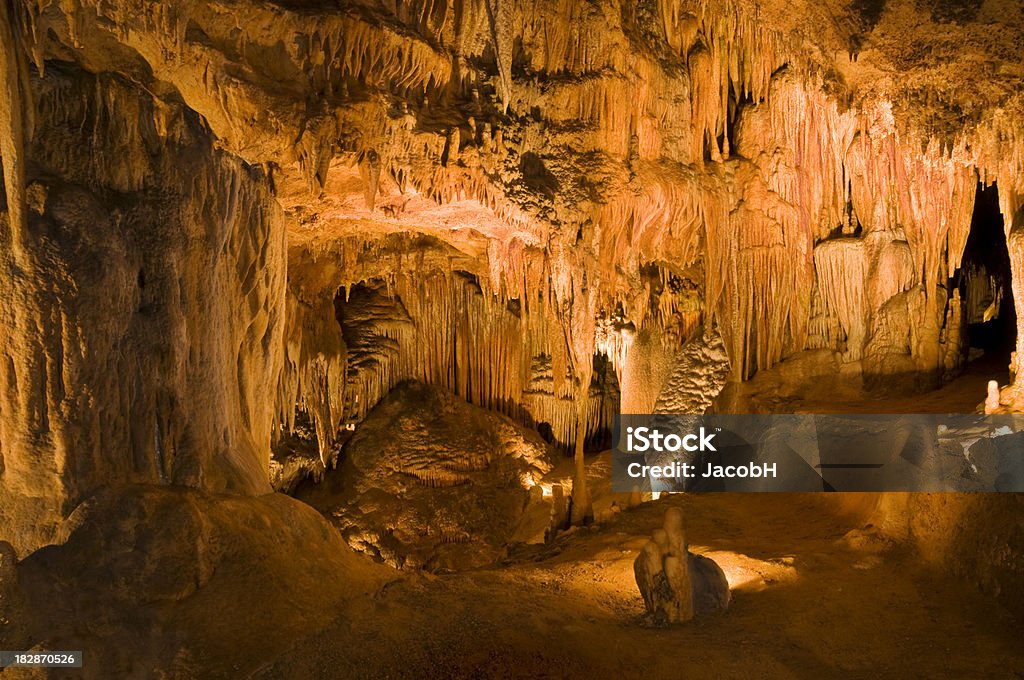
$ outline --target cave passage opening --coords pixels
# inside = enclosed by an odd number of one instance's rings
[[[970,358],[979,359],[987,366],[1001,370],[1008,366],[1016,341],[1016,312],[1011,291],[1011,269],[1003,218],[999,204],[998,188],[995,183],[987,187],[979,181],[977,186],[974,211],[960,271],[959,289],[964,305],[967,344]]]

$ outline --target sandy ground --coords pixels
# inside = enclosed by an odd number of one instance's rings
[[[1024,648],[1020,643],[1021,624],[964,583],[926,571],[913,556],[857,532],[843,539],[861,520],[838,512],[839,495],[692,495],[667,497],[621,513],[600,527],[574,531],[550,545],[517,555],[501,568],[441,576],[399,574],[371,598],[346,605],[326,630],[302,640],[256,675],[262,678],[785,678],[1024,677]],[[729,611],[668,630],[646,626],[631,569],[635,554],[672,504],[685,508],[692,550],[714,557],[726,571],[735,598]]]

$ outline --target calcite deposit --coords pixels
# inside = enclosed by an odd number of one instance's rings
[[[552,492],[545,495],[542,480],[552,468],[548,448],[538,435],[505,418],[467,404],[454,394],[418,383],[404,383],[393,390],[361,425],[346,446],[338,472],[326,484],[301,491],[298,496],[332,519],[350,547],[397,568],[445,571],[492,564],[506,555],[506,547],[511,543],[543,542],[551,529],[565,524],[564,509],[557,506]]]
[[[634,563],[634,571],[637,585],[643,597],[646,609],[653,622],[661,625],[686,622],[699,615],[728,607],[731,597],[727,580],[722,570],[712,559],[689,552],[686,537],[685,517],[679,508],[672,508],[666,512],[663,528],[655,530],[652,538],[643,548]]]
[[[7,397],[4,494],[40,519],[24,547],[45,543],[53,525],[90,489],[92,433],[71,452],[62,429],[124,431],[102,447],[127,454],[117,479],[176,479],[196,486],[254,491],[263,483],[270,442],[295,424],[295,408],[307,412],[321,450],[329,449],[343,420],[358,420],[395,384],[411,377],[451,389],[474,403],[549,428],[560,444],[578,449],[607,427],[623,373],[657,347],[629,352],[638,333],[673,352],[701,326],[720,329],[733,380],[746,379],[808,349],[830,349],[876,384],[893,375],[932,388],[963,364],[962,327],[988,299],[977,283],[955,288],[979,183],[996,186],[1009,251],[1016,254],[1020,220],[1019,67],[1005,48],[1020,31],[1020,13],[998,1],[952,14],[937,6],[812,4],[789,11],[772,3],[664,0],[641,3],[350,3],[344,12],[286,3],[98,2],[9,2],[2,17],[5,108],[0,124],[7,205],[9,345],[8,380],[22,397]],[[107,313],[108,300],[78,303],[41,289],[63,270],[83,296],[106,287],[73,270],[83,261],[102,262],[115,298],[168,318],[149,334],[163,341],[182,331],[191,355],[133,347],[105,375],[119,378],[110,389],[82,375],[60,390],[48,376],[72,372],[75,353],[59,347],[54,323],[81,330],[83,348],[103,331],[116,344],[131,335],[127,322],[92,331],[83,315]],[[412,322],[386,331],[397,346],[372,372],[349,366],[348,346],[336,327],[335,300],[362,285],[395,300]],[[110,254],[47,246],[40,220],[70,231],[75,219],[110,225],[89,230]],[[72,188],[94,195],[93,217],[80,195],[71,214],[59,208]],[[118,222],[168,225],[135,240]],[[172,258],[174,237],[207,223],[183,251]],[[225,413],[226,433],[198,423],[197,414]],[[215,386],[213,396],[170,385],[185,379]],[[34,496],[46,475],[62,479],[49,499]],[[86,425],[89,417],[106,399],[112,404],[101,425]],[[1012,408],[1019,390],[1011,382],[1000,399]],[[180,291],[165,289],[163,269],[172,270]],[[135,382],[141,398],[113,396]],[[143,253],[160,253],[160,263],[146,266]],[[595,370],[595,355],[606,358],[611,370]],[[189,308],[168,308],[172,294]]]
[[[306,589],[358,557],[329,530],[388,563],[442,569],[520,559],[594,562],[627,545],[566,548],[599,519],[621,521],[637,536],[654,528],[629,524],[632,500],[610,497],[591,455],[608,446],[617,413],[798,410],[1018,412],[1024,403],[1024,58],[1024,10],[1010,0],[0,0],[0,603],[48,601],[48,569],[71,591],[78,582],[67,566],[88,564],[90,546],[119,546],[112,573],[131,572],[130,546],[156,545],[186,567],[157,599],[222,604],[205,572],[238,517],[248,523],[223,571],[241,579],[235,594],[266,587],[267,580],[238,563],[260,554],[290,583],[300,612],[285,633],[299,637],[316,600]],[[954,497],[831,499],[836,517],[858,517],[926,560],[995,594],[1020,592],[1019,504]],[[237,633],[159,609],[136,627],[156,637],[141,666],[193,677],[203,669],[184,649],[204,636],[228,640]],[[28,645],[86,639],[100,646],[110,609],[89,628],[101,578],[88,571],[82,600],[30,625],[12,626]],[[314,494],[341,483],[346,509],[325,525],[296,510],[272,490]],[[453,422],[403,448],[389,448],[396,424],[440,403]],[[281,645],[251,664],[232,656],[216,672],[270,673]],[[160,577],[126,584],[119,603],[141,602]],[[940,540],[969,511],[978,534]],[[78,528],[67,523],[99,500],[106,509]],[[169,536],[153,523],[181,517],[190,529]],[[309,558],[289,576],[286,549]],[[325,606],[342,607],[341,587],[333,582]],[[119,624],[110,640],[125,641],[132,626]],[[480,554],[447,559],[465,543]],[[362,588],[377,581],[347,566]],[[406,491],[417,495],[410,517],[402,506]],[[589,577],[587,589],[624,581]],[[116,670],[139,671],[115,652]],[[307,556],[301,538],[317,537]]]

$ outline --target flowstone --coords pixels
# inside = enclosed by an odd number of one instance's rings
[[[448,571],[491,565],[505,556],[508,544],[543,542],[550,529],[563,521],[564,502],[551,485],[548,496],[539,482],[551,468],[546,443],[535,433],[510,420],[470,404],[451,392],[411,381],[394,389],[360,424],[342,452],[339,468],[328,474],[324,485],[307,489],[299,497],[331,518],[350,547],[397,568]]]
[[[648,616],[658,625],[687,622],[696,616],[728,607],[731,597],[727,580],[721,568],[710,558],[690,553],[687,548],[684,516],[679,508],[671,508],[666,513],[663,528],[655,531],[634,562],[634,572],[638,587],[643,597]]]

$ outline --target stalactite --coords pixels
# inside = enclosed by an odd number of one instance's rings
[[[966,323],[975,324],[987,322],[992,318],[990,310],[999,310],[1003,292],[995,276],[989,274],[984,265],[973,263],[964,269],[963,273],[966,283],[965,303]]]
[[[321,299],[319,306],[308,305],[294,297],[288,299],[284,365],[280,377],[276,402],[275,429],[278,435],[284,430],[295,430],[295,408],[305,411],[313,423],[322,464],[326,469],[331,463],[328,456],[345,413],[347,366],[347,350],[335,317],[333,297],[328,295]]]
[[[861,358],[866,340],[869,309],[865,289],[865,282],[868,272],[864,240],[844,238],[821,243],[814,249],[814,261],[818,286],[826,305],[826,313],[834,314],[841,324],[847,340],[847,352],[849,360],[856,360]]]
[[[426,250],[383,250],[381,242],[352,240],[343,248],[335,248],[344,280],[339,287],[338,317],[348,350],[344,420],[358,423],[395,385],[409,379],[447,388],[468,401],[533,424],[548,423],[554,440],[564,447],[573,444],[581,430],[584,442],[609,429],[618,401],[614,387],[599,384],[598,378],[581,380],[571,367],[584,359],[570,359],[564,329],[548,310],[536,284],[518,280],[514,271],[503,277],[497,292],[490,287],[488,279],[444,270],[441,261],[435,270]],[[316,417],[317,394],[303,397],[308,391],[301,376],[315,370],[304,363],[326,352],[315,340],[303,350],[308,333],[299,331],[290,317],[311,314],[326,318],[326,313],[301,308],[290,312],[288,337],[287,362],[278,399],[278,422],[281,429],[293,427],[295,402]],[[609,348],[628,342],[619,336],[630,333],[626,327],[608,328],[604,339]],[[392,274],[367,278],[369,271],[353,264],[365,260]],[[293,278],[305,279],[305,268],[319,265],[293,263]],[[612,371],[616,371],[615,360],[624,356],[622,350],[610,354]],[[379,260],[386,252],[396,260],[392,267]],[[588,364],[599,347],[592,347],[587,356]]]
[[[958,267],[968,231],[976,176],[999,180],[1001,208],[1012,226],[1024,194],[1019,125],[1009,110],[952,140],[933,140],[922,130],[900,128],[890,102],[880,99],[849,107],[789,36],[769,30],[755,7],[730,0],[658,0],[644,20],[653,25],[652,50],[638,48],[637,14],[616,3],[480,0],[452,6],[432,1],[399,4],[376,15],[360,10],[325,17],[278,7],[254,7],[245,26],[228,26],[218,6],[139,2],[132,13],[95,0],[62,3],[67,26],[43,26],[89,49],[91,31],[109,31],[140,54],[158,78],[174,84],[226,146],[254,160],[296,165],[317,196],[332,166],[343,158],[360,165],[366,204],[373,211],[388,177],[402,190],[443,204],[472,199],[492,211],[505,228],[489,235],[485,296],[517,300],[528,316],[572,315],[562,343],[550,342],[546,350],[554,370],[553,394],[564,401],[583,387],[586,350],[597,342],[599,314],[619,308],[635,326],[677,324],[680,338],[706,319],[719,323],[736,378],[748,377],[813,344],[844,348],[853,359],[871,332],[872,315],[890,298],[921,284],[929,318],[943,318],[944,282]],[[862,257],[873,278],[869,285],[816,282],[814,249],[836,232],[907,243],[887,252],[900,271],[889,280],[871,245]],[[655,310],[645,303],[634,276],[651,261],[702,269],[702,308],[681,310],[673,296],[660,296]],[[487,385],[493,376],[467,373],[449,381],[479,399],[505,399],[504,391]],[[523,168],[527,153],[539,158],[559,189],[530,190]],[[283,80],[265,64],[275,61],[316,104],[266,84]],[[191,59],[204,67],[201,79],[180,67]],[[918,345],[940,342],[941,321],[931,334]],[[210,41],[190,40],[189,22]],[[366,91],[347,92],[353,81]],[[587,311],[575,316],[581,298]]]
[[[20,30],[15,21],[15,16],[8,0],[3,0],[0,4],[0,98],[4,103],[0,108],[0,161],[3,167],[3,175],[8,209],[11,248],[18,261],[25,265],[24,244],[27,234],[27,214],[25,165],[26,161],[25,149],[27,138],[30,134],[31,117],[26,115],[32,100],[28,87],[28,81]]]
[[[503,105],[504,112],[507,113],[512,95],[512,32],[509,24],[513,17],[508,8],[509,2],[505,0],[483,0],[486,10],[490,27],[490,34],[498,70],[499,92]]]

